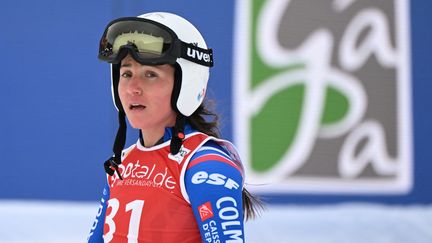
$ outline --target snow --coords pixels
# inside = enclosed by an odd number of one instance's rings
[[[247,222],[245,226],[246,242],[254,242],[327,243],[334,242],[367,243],[407,243],[423,243],[432,242],[432,205],[389,206],[378,204],[345,203],[319,206],[289,205],[267,205],[267,208],[258,219]],[[98,202],[83,202],[0,200],[0,243],[72,243],[85,242],[98,209]]]

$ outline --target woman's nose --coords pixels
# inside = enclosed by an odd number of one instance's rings
[[[139,78],[132,78],[129,83],[128,88],[128,92],[133,95],[141,95],[143,92],[143,90],[141,86],[140,85],[141,82],[140,82]]]

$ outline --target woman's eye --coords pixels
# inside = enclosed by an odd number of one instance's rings
[[[123,72],[122,74],[121,72],[121,77],[126,78],[130,78],[131,76],[132,75],[128,72]]]
[[[148,78],[152,78],[157,77],[157,74],[155,72],[149,71],[145,73],[145,76]]]

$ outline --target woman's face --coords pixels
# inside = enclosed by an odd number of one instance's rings
[[[171,106],[171,98],[174,82],[174,68],[170,65],[146,66],[136,62],[132,57],[128,56],[121,61],[119,85],[118,88],[119,95],[124,110],[132,127],[140,129],[144,132],[164,131],[164,128],[174,126],[176,115]]]

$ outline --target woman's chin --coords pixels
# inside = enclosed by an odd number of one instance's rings
[[[147,125],[148,124],[143,124],[143,122],[141,121],[135,121],[130,119],[129,122],[130,126],[135,129],[144,129]]]

